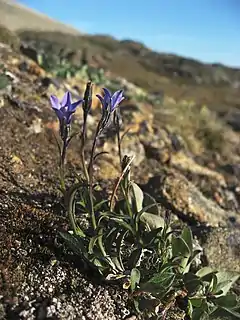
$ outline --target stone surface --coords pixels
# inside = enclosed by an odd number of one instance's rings
[[[231,224],[231,220],[235,221],[236,225],[240,225],[240,221],[238,213],[234,212],[229,212],[224,210],[211,200],[206,198],[198,189],[181,174],[173,170],[165,170],[162,174],[149,179],[149,181],[145,187],[145,189],[155,195],[158,201],[163,203],[168,206],[178,215],[183,219],[192,220],[211,226],[225,226]]]
[[[206,242],[203,244],[204,252],[207,258],[209,265],[219,270],[231,271],[235,271],[240,273],[240,228],[214,228],[208,233]]]

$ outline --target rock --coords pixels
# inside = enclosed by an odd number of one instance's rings
[[[171,141],[169,136],[166,130],[164,129],[154,128],[152,133],[148,133],[148,135],[144,134],[140,136],[140,140],[144,147],[146,155],[146,157],[150,159],[154,159],[158,161],[162,164],[169,162],[171,155]]]
[[[204,253],[210,266],[219,270],[224,271],[233,271],[240,272],[240,228],[213,228],[207,236],[207,240],[203,245]]]
[[[152,132],[153,116],[153,109],[151,105],[149,104],[143,103],[145,104],[141,103],[136,104],[135,102],[129,101],[125,100],[127,101],[123,101],[120,107],[121,116],[124,121],[124,130],[129,131],[132,133],[142,132],[141,131],[143,123],[145,123],[149,131]]]
[[[37,63],[38,61],[38,54],[37,50],[32,47],[31,47],[26,44],[22,43],[20,47],[20,50],[22,54],[23,54]]]
[[[116,179],[120,174],[120,165],[115,162],[113,162],[113,158],[109,158],[107,155],[103,155],[102,157],[101,155],[97,161],[97,165],[96,163],[97,168],[94,172],[96,179],[104,179],[104,180],[108,179],[113,180],[111,179]]]
[[[203,176],[205,176],[215,180],[219,185],[224,187],[226,186],[226,182],[224,178],[221,174],[206,167],[204,167],[196,163],[193,158],[192,158],[184,153],[183,151],[172,154],[171,159],[171,165],[177,169],[178,169],[198,175]]]
[[[131,156],[135,156],[134,163],[133,161],[133,166],[137,166],[141,164],[141,163],[145,158],[145,151],[143,146],[140,142],[139,144],[139,139],[137,135],[132,135],[128,134],[130,135],[125,135],[123,139],[121,144],[121,148],[122,156],[126,155]],[[117,139],[114,140],[116,141],[109,140],[104,143],[103,150],[104,152],[108,152],[111,159],[113,159],[113,163],[118,165],[119,161],[118,152]]]
[[[219,207],[216,203],[211,200],[206,198],[197,188],[182,175],[173,170],[165,170],[162,175],[159,175],[149,179],[148,183],[143,187],[146,191],[154,195],[159,202],[162,203],[169,208],[182,219],[198,222],[211,226],[228,226],[233,220],[236,225],[240,224],[239,216],[234,212],[226,211]]]
[[[33,120],[32,123],[28,129],[29,129],[29,134],[36,134],[41,133],[43,128],[42,125],[42,120],[41,118],[37,118]]]

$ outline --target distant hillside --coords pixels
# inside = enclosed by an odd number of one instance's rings
[[[26,7],[20,4],[15,1],[7,0],[0,0],[0,24],[8,28],[9,30],[14,31],[21,29],[27,30],[44,31],[55,31],[73,34],[79,34],[80,32],[72,27],[61,23],[54,20],[44,15]]]
[[[0,0],[0,25],[5,26],[0,31],[0,41],[9,43],[18,46],[22,40],[26,45],[43,54],[52,61],[57,60],[60,55],[71,64],[80,65],[84,55],[88,64],[109,71],[116,76],[120,76],[137,85],[153,93],[163,92],[177,100],[182,99],[194,100],[201,104],[206,104],[219,111],[226,111],[227,106],[240,110],[240,69],[232,68],[219,64],[206,64],[196,60],[172,54],[155,52],[148,48],[144,44],[130,40],[120,41],[108,35],[89,35],[83,34],[71,27],[53,20],[28,8],[10,0]]]
[[[171,54],[158,53],[153,51],[140,43],[129,40],[119,41],[112,37],[104,35],[68,35],[68,37],[63,37],[61,33],[54,32],[34,32],[24,31],[19,33],[20,38],[38,51],[43,52],[48,56],[58,59],[59,56],[65,56],[69,63],[80,64],[83,54],[90,65],[108,70],[117,76],[120,76],[141,87],[151,92],[157,92],[162,91],[176,99],[189,99],[197,101],[201,104],[207,104],[218,110],[225,109],[227,104],[234,108],[240,108],[240,69],[230,68],[226,66],[218,64],[205,64],[195,60]]]

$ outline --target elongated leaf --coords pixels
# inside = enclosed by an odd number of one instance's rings
[[[147,282],[140,285],[140,290],[143,291],[152,293],[157,294],[157,295],[162,297],[168,293],[172,286],[174,282],[175,276],[175,274],[171,273],[167,274],[167,272],[164,276],[161,277],[155,276],[152,278]]]
[[[128,230],[121,232],[118,236],[116,240],[116,245],[117,255],[120,266],[120,270],[123,271],[124,269],[124,267],[122,261],[122,253],[121,253],[123,241],[125,237],[129,232]]]
[[[192,253],[190,258],[188,262],[189,266],[190,268],[190,266],[194,261],[199,254],[202,253],[202,250],[198,249],[200,250],[194,250]]]
[[[156,201],[152,196],[147,193],[144,193],[143,206],[144,207],[148,206],[149,205],[154,204],[154,206],[152,206],[149,210],[148,208],[148,212],[154,214],[154,215],[158,215],[160,214],[157,202]]]
[[[79,238],[76,238],[76,236],[71,234],[68,232],[60,232],[61,237],[65,240],[67,244],[71,249],[74,253],[81,256],[86,250],[85,247],[85,243],[81,240],[80,236]]]
[[[198,298],[192,297],[193,298],[189,298],[190,303],[191,301],[192,306],[199,308],[201,305],[204,299],[205,298],[200,297],[202,298]]]
[[[150,230],[161,228],[165,227],[164,226],[164,219],[160,216],[158,216],[154,214],[146,212],[143,212],[140,220],[145,224],[149,226]]]
[[[228,308],[228,309],[230,308],[231,309],[236,307],[238,302],[237,301],[236,296],[233,294],[229,294],[225,296],[222,296],[213,300],[215,304],[221,307]]]
[[[130,269],[135,267],[139,266],[139,262],[140,263],[143,252],[143,248],[135,248],[137,249],[133,250],[128,260],[128,265]]]
[[[119,232],[118,228],[115,227],[111,229],[107,235],[105,241],[105,246],[108,253],[109,251],[109,253],[113,251],[113,245],[116,240],[117,236]]]
[[[192,233],[189,227],[184,227],[184,228],[181,234],[181,238],[185,241],[189,249],[190,253],[191,254],[192,254],[193,246],[193,238]]]
[[[118,218],[114,218],[116,217],[110,219],[118,223],[119,225],[127,230],[129,230],[134,236],[135,234],[135,233],[132,227],[131,226],[131,225],[124,221],[121,220],[123,219]]]
[[[122,259],[121,262],[117,256],[113,256],[112,258],[111,256],[111,259],[114,265],[115,266],[113,270],[116,270],[118,272],[123,272],[124,270],[123,264],[122,263]]]
[[[222,292],[219,296],[227,294],[231,287],[238,279],[240,275],[238,274],[240,273],[234,272],[225,271],[223,272],[219,272],[216,274],[218,282],[218,283],[215,289],[215,293],[216,293],[221,290]]]
[[[203,279],[204,280],[209,281],[207,280],[212,281],[210,280],[211,278],[213,273],[214,273],[218,272],[210,267],[204,267],[202,268],[201,269],[197,271],[196,275]]]
[[[181,273],[185,273],[189,271],[190,264],[188,267],[187,267],[190,256],[190,250],[184,239],[183,239],[180,237],[172,237],[172,251],[173,257],[182,257],[179,267],[179,272]]]
[[[172,237],[172,253],[174,257],[180,256],[185,257],[189,257],[190,253],[190,250],[185,240],[180,237],[174,237],[176,236]]]
[[[211,282],[210,282],[208,290],[208,293],[211,293],[216,291],[217,284],[218,282],[217,277],[215,273],[214,273],[210,276],[212,276]]]
[[[132,182],[131,183],[131,190],[133,195],[131,196],[133,197],[130,201],[131,205],[133,206],[136,205],[135,212],[138,212],[142,210],[144,196],[143,192],[139,186],[136,183]]]
[[[96,211],[100,209],[103,205],[108,203],[108,200],[103,200],[94,205],[94,210]]]
[[[161,238],[161,233],[163,229],[164,228],[160,227],[149,231],[145,231],[144,236],[144,243],[148,244],[146,245],[151,245],[153,243],[157,240]]]
[[[97,241],[100,236],[101,235],[98,235],[94,236],[90,239],[88,247],[88,252],[89,254],[93,254],[94,252],[94,247]]]
[[[223,307],[218,307],[223,310],[227,313],[231,315],[236,319],[240,319],[240,313],[234,310],[234,309]]]
[[[140,281],[140,272],[137,268],[133,268],[131,271],[131,275],[130,279],[131,283],[131,288],[132,292],[133,292],[139,283]]]
[[[197,291],[201,285],[201,282],[199,277],[198,277],[193,273],[187,272],[189,273],[184,274],[183,278],[184,282],[184,284],[189,294],[190,295],[191,295]]]

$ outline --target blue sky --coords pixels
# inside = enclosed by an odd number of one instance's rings
[[[193,58],[199,59],[205,62],[218,62],[233,66],[240,67],[240,0],[128,0],[103,0],[99,1],[95,0],[18,0],[22,3],[51,17],[74,26],[83,32],[90,33],[109,34],[119,39],[134,39],[142,42],[147,46],[157,51],[162,52],[174,53]]]

